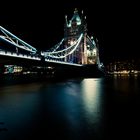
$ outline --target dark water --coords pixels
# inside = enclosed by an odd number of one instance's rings
[[[119,139],[128,139],[126,138],[135,139],[140,139],[140,80],[136,77],[125,77],[123,78],[103,78],[73,79],[61,81],[41,82],[21,84],[7,85],[0,87],[0,140],[26,140],[30,139],[47,140],[58,140],[56,139],[65,140],[102,140],[106,139],[110,140]]]

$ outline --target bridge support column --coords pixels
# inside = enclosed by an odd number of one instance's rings
[[[84,37],[84,44],[83,48],[84,46],[83,51],[83,55],[82,58],[83,56],[82,60],[82,64],[87,64],[87,46],[86,42],[87,42],[86,38],[87,34],[85,32]]]

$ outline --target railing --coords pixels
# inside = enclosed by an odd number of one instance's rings
[[[45,62],[50,62],[55,63],[68,65],[77,66],[83,66],[81,64],[71,63],[63,61],[50,59],[45,59]]]
[[[41,58],[37,56],[33,56],[25,54],[21,54],[13,52],[6,51],[0,50],[0,55],[13,57],[22,58],[36,60],[41,61]],[[70,63],[58,60],[49,59],[45,59],[45,62],[50,62],[54,63],[63,64],[75,66],[82,66],[82,65],[74,63]]]
[[[28,59],[37,60],[41,60],[41,58],[37,56],[34,56],[25,54],[21,54],[13,52],[6,51],[0,50],[0,55],[14,57],[23,58]]]

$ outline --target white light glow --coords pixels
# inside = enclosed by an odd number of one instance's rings
[[[101,91],[102,87],[102,83],[101,85],[102,79],[94,79],[90,78],[92,79],[85,79],[82,81],[83,93],[83,98],[84,102],[85,110],[88,115],[86,115],[90,117],[89,118],[88,120],[92,123],[95,120],[98,121],[98,118],[99,120],[101,113],[100,115],[101,111],[101,99],[102,95],[101,97],[102,89]]]
[[[41,60],[39,57],[29,56],[21,54],[12,53],[10,52],[0,51],[0,55],[14,57],[23,58],[28,59],[37,60]]]
[[[93,49],[93,55],[96,55],[97,51],[96,49]]]
[[[88,50],[87,51],[87,54],[89,57],[91,52]]]

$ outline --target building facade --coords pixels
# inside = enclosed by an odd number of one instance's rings
[[[87,30],[86,15],[85,17],[82,10],[81,15],[80,17],[77,9],[75,9],[72,17],[69,21],[66,14],[66,16],[65,16],[64,33],[64,48],[67,48],[75,44],[81,34],[83,34],[83,36],[81,42],[79,43],[79,47],[75,50],[73,54],[70,55],[65,58],[65,61],[70,62],[72,62],[80,64],[94,64],[98,63],[99,55],[99,51],[93,37],[89,38],[87,34]]]

